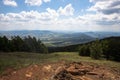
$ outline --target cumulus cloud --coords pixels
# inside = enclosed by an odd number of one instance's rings
[[[91,21],[95,23],[93,24],[96,24],[100,26],[105,26],[103,27],[108,26],[110,27],[108,28],[114,28],[110,26],[117,26],[115,25],[119,26],[120,22],[120,0],[91,0],[89,1],[93,3],[93,7],[92,5],[88,10],[88,11],[92,11],[97,13],[84,15],[84,17],[89,17],[89,19],[92,19],[88,21],[90,22]]]
[[[73,15],[74,11],[74,9],[71,4],[69,4],[64,7],[65,8],[61,7],[59,8],[58,11],[59,14],[62,15],[68,16]]]
[[[45,12],[41,12],[30,10],[32,11],[22,11],[19,13],[14,13],[0,14],[0,21],[4,22],[7,21],[5,22],[14,21],[22,21],[20,22],[24,21],[22,22],[27,21],[39,21],[37,22],[51,21],[52,20],[53,21],[58,19],[59,17],[59,16],[63,15],[68,16],[69,15],[73,15],[73,13],[74,9],[73,9],[71,4],[67,5],[64,9],[62,9],[64,13],[64,14],[59,12],[60,8],[58,10],[50,9],[52,8],[47,8]]]
[[[79,26],[82,31],[84,29],[83,25],[87,23],[82,20],[78,20],[78,18],[71,18],[73,17],[65,18],[64,19],[58,18],[62,15],[57,11],[59,10],[50,9],[52,8],[47,8],[45,12],[31,11],[23,11],[19,13],[14,13],[0,14],[0,24],[0,29],[4,29],[2,28],[1,27],[3,26],[7,26],[7,29],[14,29],[12,28],[17,29],[17,28],[22,29],[40,29],[55,30],[71,30],[71,29],[74,25],[74,30],[78,30],[78,28]],[[79,24],[81,23],[81,28]]]
[[[116,17],[119,15],[116,14],[108,16],[109,15],[97,14],[87,14],[85,15],[72,18],[72,17],[61,19],[59,17],[60,15],[53,9],[47,8],[45,12],[32,11],[26,12],[27,11],[23,11],[19,13],[14,13],[0,14],[0,25],[1,30],[2,29],[4,28],[1,28],[3,26],[7,26],[7,29],[28,29],[32,30],[35,29],[39,29],[56,30],[74,30],[78,31],[76,30],[84,31],[103,30],[106,28],[99,26],[100,25],[102,25],[104,21],[107,22],[107,23],[103,25],[109,26],[109,24],[108,23],[111,22],[112,26],[116,25],[117,31],[119,28],[118,29],[118,25],[115,24],[116,21],[120,20],[120,18]],[[114,27],[112,27],[108,29],[110,29]],[[114,25],[113,25],[112,23],[114,23]],[[97,25],[98,23],[99,25]]]
[[[45,12],[41,12],[30,10],[32,11],[22,11],[19,13],[14,13],[0,14],[0,29],[3,30],[1,29],[5,30],[8,29],[6,30],[20,29],[18,30],[23,29],[29,29],[27,30],[31,29],[29,30],[38,29],[42,29],[44,28],[49,29],[48,25],[49,27],[51,24],[50,30],[51,28],[52,27],[54,22],[56,21],[58,16],[59,16],[57,12],[55,10],[48,8],[47,8]],[[2,27],[5,26],[7,27]]]
[[[71,4],[69,4],[64,7],[61,7],[56,10],[55,9],[47,8],[46,11],[42,12],[34,11],[33,10],[29,11],[22,11],[18,13],[14,13],[0,14],[0,29],[6,29],[10,30],[17,29],[27,29],[31,30],[36,29],[54,30],[67,30],[84,31],[120,31],[120,26],[119,28],[120,22],[120,14],[118,14],[118,12],[109,14],[102,11],[99,11],[99,9],[91,10],[97,12],[95,13],[89,13],[82,15],[76,16],[75,18],[74,13],[74,9]],[[90,0],[95,2],[94,3],[94,4],[91,8],[95,6],[99,1],[105,2],[105,0]],[[106,7],[104,7],[100,6],[102,10],[105,9],[109,10],[108,9],[109,6],[105,5]],[[115,3],[111,5],[113,8],[113,6],[116,7],[116,5],[118,6],[118,4],[115,4]],[[68,17],[63,17],[64,16],[70,16]],[[7,26],[7,28],[5,27],[2,26]],[[107,11],[107,12],[111,13],[108,11]],[[63,18],[61,18],[62,15]]]
[[[38,6],[42,5],[43,1],[44,2],[46,3],[52,1],[50,0],[25,0],[25,3],[31,6]]]
[[[17,5],[17,3],[13,0],[3,0],[3,3],[4,5],[16,7]]]
[[[54,20],[59,16],[57,12],[55,10],[48,8],[47,7],[46,12],[41,12],[41,13],[37,11],[28,11],[30,12],[23,11],[19,13],[7,13],[6,15],[4,14],[0,14],[0,20],[4,22],[7,21],[7,22],[16,21],[22,21],[20,22],[24,21],[22,22],[27,21],[37,21],[35,20],[40,21],[47,21]]]
[[[100,12],[104,14],[111,14],[118,13],[119,15],[120,11],[120,0],[91,0],[89,1],[94,3],[94,6],[93,6],[88,9],[89,11],[93,11]]]
[[[34,11],[35,10],[27,11],[22,11],[18,13],[14,13],[0,14],[0,21],[3,22],[8,22],[15,21],[13,22],[20,21],[18,22],[22,21],[20,22],[24,21],[22,22],[27,21],[39,21],[37,22],[51,21],[52,20],[53,21],[59,19],[59,16],[64,15],[66,16],[73,15],[74,9],[71,4],[69,4],[65,6],[66,7],[62,9],[62,13],[58,12],[60,11],[60,8],[57,9],[59,10],[50,9],[52,8],[47,8],[46,11],[42,12]],[[45,1],[49,1],[51,0],[47,0]]]

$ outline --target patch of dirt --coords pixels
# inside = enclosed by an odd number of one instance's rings
[[[115,70],[112,68],[107,67],[98,65],[93,63],[78,62],[66,63],[63,61],[61,62],[53,63],[49,63],[41,65],[32,65],[28,67],[20,69],[21,70],[11,70],[10,69],[9,74],[3,75],[0,76],[0,80],[120,80],[120,76],[119,71]]]

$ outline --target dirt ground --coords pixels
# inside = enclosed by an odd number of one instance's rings
[[[4,74],[3,73],[0,77],[0,80],[120,80],[120,71],[115,68],[108,67],[100,65],[94,63],[80,62],[74,62],[68,63],[67,61],[67,63],[63,61],[60,62],[48,63],[40,65],[32,65],[28,67],[23,68],[18,70],[15,70],[10,68],[5,71]]]

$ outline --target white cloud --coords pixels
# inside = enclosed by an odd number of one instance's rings
[[[25,0],[25,3],[31,6],[38,6],[42,5],[43,1],[44,2],[46,3],[52,1],[50,0]]]
[[[52,0],[42,0],[45,2],[50,2]]]
[[[61,16],[62,15],[68,16],[73,15],[74,11],[74,9],[71,4],[66,5],[63,9],[61,6],[58,10],[58,12]]]
[[[49,14],[50,14],[52,18],[58,18],[59,16],[59,14],[53,9],[48,8],[46,9]]]
[[[32,11],[32,10],[28,12],[24,11],[23,11],[19,13],[14,13],[0,14],[0,21],[3,22],[13,22],[11,21],[16,22],[22,22],[27,21],[25,22],[34,21],[39,21],[37,22],[41,21],[39,22],[45,22],[53,20],[56,20],[59,16],[59,15],[55,10],[48,8],[47,7],[46,12],[41,12],[41,13],[37,11]]]
[[[25,3],[31,6],[40,6],[42,4],[42,0],[25,0]]]
[[[118,13],[119,15],[120,11],[120,0],[91,0],[89,1],[94,3],[94,5],[92,6],[87,10],[92,11],[100,12],[104,14],[109,14]]]
[[[1,30],[4,29],[10,30],[15,29],[26,29],[31,30],[35,29],[40,30],[38,29],[57,30],[67,30],[84,31],[108,31],[106,30],[110,31],[114,30],[115,31],[119,31],[120,29],[119,24],[113,24],[109,26],[110,25],[107,25],[101,26],[101,22],[106,22],[111,23],[109,22],[115,23],[116,21],[120,21],[120,18],[117,18],[117,16],[120,16],[120,15],[114,14],[115,15],[111,15],[107,16],[109,15],[99,14],[87,14],[85,15],[72,18],[72,17],[61,19],[59,18],[59,14],[57,13],[58,12],[52,9],[48,8],[47,7],[46,12],[41,12],[41,13],[37,11],[28,11],[30,12],[23,11],[19,13],[14,13],[0,14],[0,28]],[[3,26],[8,26],[6,27],[1,27]]]
[[[17,5],[17,3],[13,0],[3,0],[3,3],[4,5],[16,7]]]
[[[20,29],[35,30],[33,29],[42,30],[67,30],[84,31],[120,31],[120,26],[119,28],[120,22],[120,14],[116,13],[110,14],[109,15],[98,11],[94,11],[97,13],[92,14],[92,13],[81,15],[82,16],[73,17],[74,15],[74,9],[70,3],[63,8],[61,7],[57,9],[59,10],[50,9],[52,8],[47,8],[45,12],[41,12],[30,10],[32,11],[23,11],[19,13],[14,13],[0,14],[0,30],[4,29],[10,30],[17,29],[22,30]],[[66,16],[70,16],[68,17],[63,17],[63,15]],[[63,18],[60,17],[62,16]],[[5,26],[7,27],[2,27]],[[93,6],[95,6],[94,4]]]
[[[80,16],[85,19],[86,18],[88,17],[87,21],[93,23],[91,24],[96,24],[97,26],[101,26],[101,29],[105,29],[106,31],[106,29],[110,30],[108,29],[112,30],[113,28],[113,31],[116,30],[116,32],[119,27],[120,29],[119,24],[120,26],[120,7],[119,3],[120,5],[120,0],[90,0],[90,3],[91,1],[94,5],[89,8],[88,11],[92,11],[96,13],[93,14],[91,13],[92,14],[88,14],[83,16]],[[117,29],[114,29],[115,28]]]

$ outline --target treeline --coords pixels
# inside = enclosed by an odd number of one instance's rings
[[[71,45],[67,46],[55,47],[48,47],[49,54],[50,53],[57,52],[77,52],[78,51],[78,47],[81,45],[79,44],[75,45]]]
[[[48,49],[50,53],[55,52],[74,52],[79,51],[79,55],[82,56],[88,56],[93,58],[94,59],[104,59],[102,58],[109,60],[120,61],[120,37],[109,37],[111,38],[107,38],[100,40],[98,40],[82,44],[73,45],[60,47],[49,47]]]
[[[88,44],[87,44],[80,46],[79,47],[79,55],[82,56],[89,56],[95,59],[107,58],[105,59],[109,60],[120,61],[120,37],[110,37],[112,38],[108,38],[101,40],[97,40]]]
[[[22,38],[18,36],[11,37],[9,40],[6,36],[2,36],[4,37],[0,37],[0,52],[31,52],[44,53],[48,53],[48,50],[46,46],[38,39],[38,40],[34,37],[30,37],[30,36]]]

